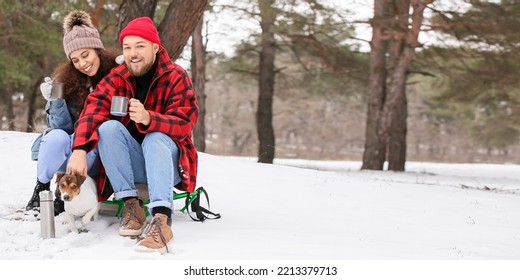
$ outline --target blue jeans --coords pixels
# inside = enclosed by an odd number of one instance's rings
[[[58,129],[53,129],[42,137],[39,149],[37,165],[37,178],[39,182],[44,183],[50,182],[56,172],[66,172],[67,163],[71,155],[71,151],[73,136],[68,134],[64,130]],[[97,148],[91,151],[87,154],[88,174],[90,176],[95,176],[99,173],[98,166],[98,153]]]
[[[159,206],[167,207],[173,210],[173,187],[181,181],[177,167],[179,155],[179,150],[175,142],[166,134],[159,132],[152,132],[147,134],[140,145],[131,135],[123,124],[115,120],[110,120],[103,123],[98,129],[99,135],[99,140],[98,144],[101,161],[105,168],[108,177],[113,187],[115,198],[120,199],[127,197],[137,197],[137,191],[134,183],[147,183],[150,198],[149,209]]]

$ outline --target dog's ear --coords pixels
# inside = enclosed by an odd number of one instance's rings
[[[56,176],[56,183],[60,183],[59,182],[61,179],[65,174],[66,173],[57,173]]]
[[[81,175],[76,175],[76,179],[78,183],[78,186],[81,186],[86,179],[86,177]]]

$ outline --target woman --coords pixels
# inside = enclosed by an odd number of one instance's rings
[[[37,160],[37,182],[32,195],[25,210],[39,210],[39,192],[50,189],[50,182],[56,172],[65,172],[67,161],[71,151],[71,144],[75,123],[82,109],[87,96],[102,78],[117,64],[115,61],[118,54],[114,51],[106,51],[100,39],[99,33],[92,24],[90,16],[86,12],[80,11],[75,11],[68,14],[63,23],[64,30],[63,45],[66,56],[71,61],[60,66],[53,72],[53,79],[46,77],[45,82],[41,84],[40,89],[44,98],[48,101],[45,108],[47,115],[47,124],[49,128],[35,140],[31,149],[33,160]],[[87,159],[90,176],[95,176],[98,170],[97,163],[98,159],[97,148],[89,153]],[[59,99],[51,97],[52,81],[64,83],[63,98]],[[55,216],[64,211],[62,201],[57,187],[56,192],[55,204]]]

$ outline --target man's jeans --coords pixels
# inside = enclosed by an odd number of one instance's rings
[[[44,183],[50,182],[56,172],[60,172],[65,173],[68,161],[71,155],[71,151],[73,135],[69,135],[64,130],[58,129],[53,129],[42,137],[38,155],[37,168],[37,178],[39,182]],[[99,173],[97,162],[98,158],[98,153],[97,148],[89,152],[87,156],[88,175],[95,176]]]
[[[127,197],[137,197],[137,191],[134,183],[147,183],[151,203],[147,205],[150,210],[154,207],[161,206],[167,207],[173,210],[173,187],[181,181],[177,167],[179,155],[179,150],[175,142],[166,134],[159,132],[152,132],[147,134],[140,145],[131,135],[123,124],[115,120],[111,120],[103,123],[98,129],[99,135],[99,140],[98,145],[101,161],[105,168],[108,177],[114,190],[115,199],[121,199]]]

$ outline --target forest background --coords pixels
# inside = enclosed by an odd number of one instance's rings
[[[59,63],[68,62],[63,52],[61,24],[64,16],[73,9],[83,9],[91,14],[106,47],[119,48],[116,38],[120,27],[137,15],[151,15],[158,27],[163,42],[172,56],[191,73],[203,109],[198,128],[203,138],[196,138],[199,151],[220,155],[261,157],[266,153],[276,157],[325,160],[365,160],[369,127],[373,126],[369,119],[375,73],[396,73],[399,65],[395,49],[411,55],[405,70],[402,101],[405,107],[404,122],[397,128],[405,134],[405,159],[414,161],[455,162],[519,163],[520,101],[519,83],[520,61],[520,1],[374,0],[329,1],[309,0],[203,1],[199,0],[149,1],[138,0],[68,1],[2,0],[0,4],[0,91],[0,129],[40,133],[45,127],[44,99],[40,96],[39,85]],[[376,30],[389,49],[382,57],[388,61],[380,70],[374,70]],[[273,144],[267,146],[271,151],[262,151],[262,139],[261,120],[265,115],[272,124]],[[390,92],[396,76],[388,75],[382,90]],[[264,73],[266,57],[273,60],[270,71]],[[262,93],[270,91],[273,96],[262,99]],[[392,95],[385,95],[383,102],[391,100]],[[415,33],[417,41],[409,40]],[[418,27],[414,22],[421,16]]]

